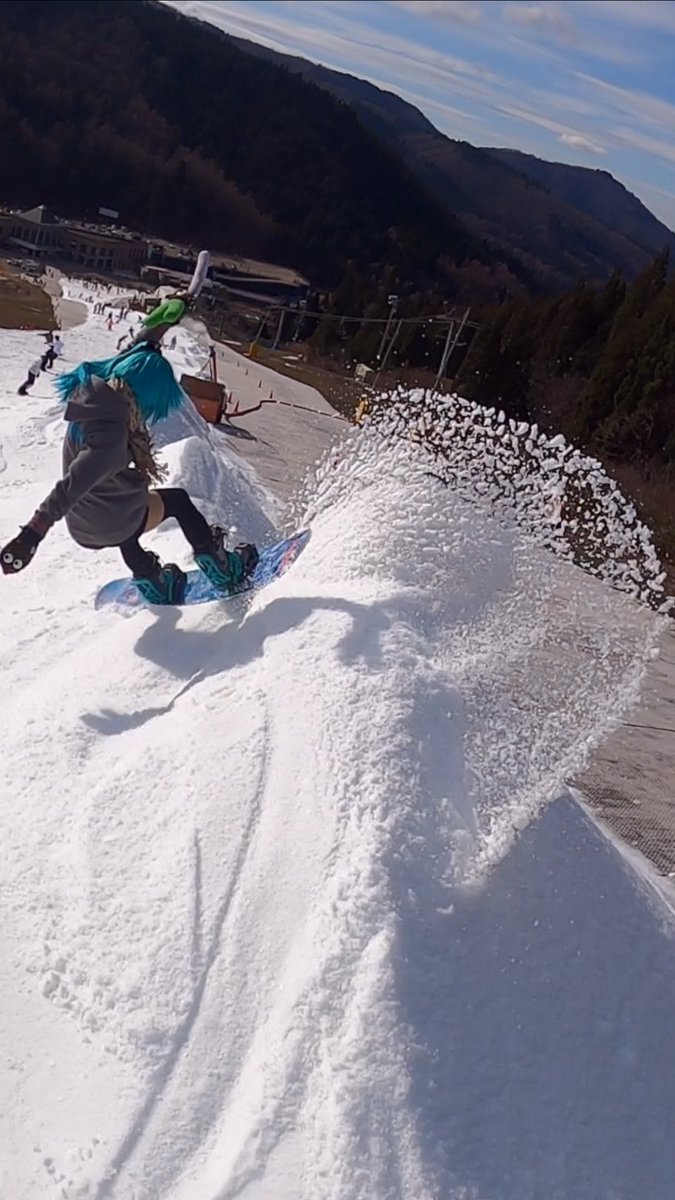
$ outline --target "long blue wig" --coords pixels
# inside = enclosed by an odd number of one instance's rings
[[[132,391],[140,414],[146,422],[152,424],[166,418],[170,412],[181,406],[185,398],[185,393],[176,380],[171,365],[155,348],[146,343],[141,343],[109,359],[82,363],[73,370],[58,377],[54,383],[62,401],[66,402],[73,397],[76,390],[87,384],[93,375],[107,381],[116,378],[124,381]]]

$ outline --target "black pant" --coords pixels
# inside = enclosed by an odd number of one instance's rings
[[[157,489],[157,494],[161,497],[164,507],[164,519],[175,518],[183,533],[195,552],[211,550],[213,540],[210,528],[206,520],[193,503],[185,490],[180,488]],[[155,557],[140,546],[139,537],[144,533],[147,516],[147,511],[141,526],[137,533],[119,546],[122,557],[134,576],[145,577],[152,573],[156,565]]]
[[[27,375],[27,379],[25,381],[18,389],[18,394],[23,395],[27,395],[27,389],[33,385],[37,377],[37,375],[30,371],[29,371]]]

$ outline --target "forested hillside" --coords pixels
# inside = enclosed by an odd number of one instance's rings
[[[502,407],[509,416],[535,420],[550,431],[562,431],[605,461],[644,505],[669,552],[675,553],[675,283],[668,279],[668,253],[664,252],[629,286],[618,273],[600,288],[582,282],[558,299],[509,303],[488,313],[465,358],[457,381],[463,394],[480,403]]]
[[[519,292],[528,271],[514,271],[446,211],[348,108],[325,91],[272,64],[256,60],[170,8],[137,0],[27,0],[0,5],[0,160],[13,166],[2,175],[3,201],[18,205],[47,202],[65,215],[81,216],[103,205],[119,210],[127,225],[221,248],[262,254],[304,270],[319,288],[333,289],[348,267],[358,277],[357,300],[361,305],[385,274],[403,294],[435,290],[452,299],[462,289],[484,297]]]

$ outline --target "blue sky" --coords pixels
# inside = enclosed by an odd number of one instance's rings
[[[509,146],[549,159],[605,169],[617,177],[671,228],[675,229],[675,0],[473,0],[168,0],[182,12],[212,22],[227,31],[359,76],[411,100],[443,132],[481,146]]]

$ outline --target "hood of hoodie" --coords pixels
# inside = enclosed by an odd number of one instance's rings
[[[79,388],[66,403],[64,416],[67,421],[80,425],[93,421],[123,421],[128,424],[129,418],[129,409],[128,402],[123,392],[111,387],[100,377],[92,375],[85,385]]]

